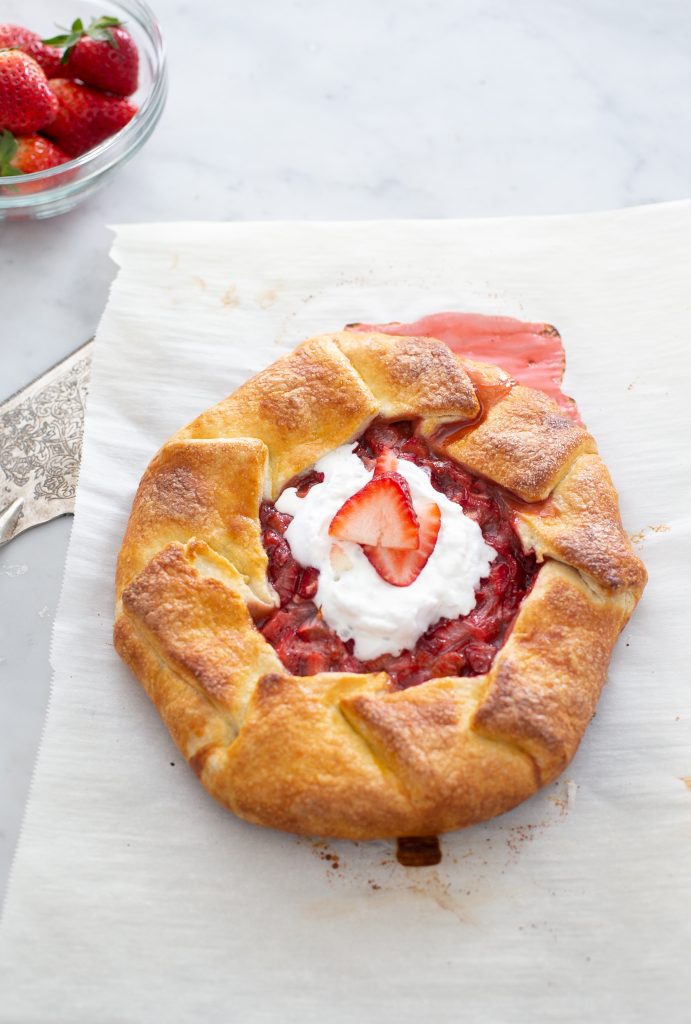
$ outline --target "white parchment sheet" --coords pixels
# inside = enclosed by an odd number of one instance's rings
[[[691,207],[685,202],[582,217],[434,222],[185,224],[119,227],[113,253],[120,270],[98,333],[78,502],[53,648],[54,691],[0,934],[0,1021],[4,1024],[135,1024],[341,1022],[635,1022],[691,1020],[691,704],[689,667],[691,544]],[[133,493],[148,459],[174,430],[304,337],[355,321],[405,320],[443,309],[494,311],[559,326],[568,356],[567,390],[573,393],[620,490],[624,520],[650,570],[650,587],[616,651],[602,701],[577,756],[563,778],[509,815],[443,839],[444,858],[439,868],[404,869],[395,862],[392,843],[318,843],[247,825],[214,804],[181,760],[156,712],[111,648],[113,570]]]

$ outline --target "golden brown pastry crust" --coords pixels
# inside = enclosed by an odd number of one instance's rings
[[[605,678],[611,650],[632,609],[633,601],[628,595],[613,598],[594,591],[575,570],[551,560],[539,573],[532,591],[522,605],[507,642],[499,652],[487,676],[486,688],[473,718],[473,728],[484,736],[514,744],[533,758],[542,784],[554,778],[571,759],[592,716]]]
[[[448,347],[436,339],[409,337],[400,337],[396,346],[390,344],[388,335],[355,331],[345,331],[332,338],[379,401],[378,415],[390,420],[396,420],[425,417],[434,418],[438,423],[473,420],[480,412],[478,398],[468,375]]]
[[[553,489],[578,455],[596,450],[595,442],[585,429],[564,414],[545,393],[517,385],[505,397],[490,408],[485,419],[459,440],[442,445],[445,454],[466,466],[472,472],[487,477],[526,501],[531,502],[547,498]]]
[[[537,508],[525,504],[516,512],[516,528],[526,550],[534,550],[540,560],[551,557],[574,567],[606,590],[613,593],[629,590],[639,594],[646,582],[645,568],[635,554],[621,523],[617,494],[606,466],[597,454],[584,454],[577,459],[543,504]]]
[[[277,604],[277,598],[267,580],[267,557],[262,542],[258,516],[264,489],[268,458],[266,446],[256,438],[214,439],[169,441],[150,463],[138,488],[118,562],[117,587],[119,593],[165,544],[175,541],[186,543],[193,536],[203,537],[216,552],[228,559],[243,576],[255,597],[253,611],[267,610]]]
[[[443,832],[483,820],[515,806],[557,775],[573,755],[595,707],[615,640],[640,596],[647,576],[623,532],[614,487],[589,435],[542,393],[518,386],[507,389],[503,372],[464,363],[436,340],[343,332],[308,340],[181,431],[159,451],[141,480],[118,562],[115,646],[149,694],[176,742],[210,793],[244,819],[294,832],[358,839]],[[434,441],[436,427],[451,422],[475,424],[456,439],[438,441],[445,454],[516,495],[515,522],[524,546],[545,562],[487,676],[432,680],[400,692],[390,691],[387,674],[326,673],[310,677],[290,676],[252,621],[277,603],[267,577],[258,514],[262,496],[275,497],[291,478],[311,467],[323,454],[358,436],[375,416],[419,419],[419,430]],[[467,370],[497,385],[500,398],[483,416]]]
[[[270,465],[269,496],[277,496],[291,478],[301,473],[333,448],[357,437],[378,412],[378,401],[329,335],[310,339],[254,377],[222,402],[203,413],[177,435],[175,439],[225,437],[258,438],[267,446]]]

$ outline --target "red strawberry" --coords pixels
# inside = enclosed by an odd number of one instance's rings
[[[43,70],[47,78],[56,77],[60,72],[61,53],[57,48],[45,45],[38,34],[22,27],[10,24],[0,24],[0,49],[9,48],[19,49],[33,58]]]
[[[28,174],[44,170],[59,165],[68,161],[69,157],[50,141],[42,136],[34,135],[16,138],[11,132],[6,130],[0,133],[0,176],[7,176],[21,174]]]
[[[51,91],[45,74],[33,58],[17,49],[0,50],[0,129],[7,129],[16,134],[30,134],[44,127],[54,119],[57,109],[57,101]]]
[[[375,547],[363,546],[363,551],[379,575],[387,582],[395,586],[402,587],[410,585],[417,578],[427,562],[435,547],[440,527],[441,518],[439,506],[432,502],[418,509],[419,529],[419,550],[403,550],[390,547],[377,546]]]
[[[63,79],[50,80],[50,87],[59,104],[54,121],[46,128],[45,133],[51,138],[71,157],[79,156],[122,129],[136,113],[136,107],[123,98],[111,96]]]
[[[397,468],[397,457],[391,449],[383,448],[376,461],[374,469],[374,478],[389,473],[395,473]]]
[[[329,529],[329,536],[366,545],[381,545],[409,550],[417,549],[419,541],[418,524],[406,482],[395,473],[372,479],[346,501],[332,519]]]
[[[77,79],[90,86],[122,96],[128,96],[137,90],[139,59],[138,50],[129,32],[122,25],[122,21],[113,17],[103,16],[92,21],[87,29],[80,19],[76,19],[68,31],[42,42],[51,45],[65,46],[65,50],[62,57],[63,77]]]

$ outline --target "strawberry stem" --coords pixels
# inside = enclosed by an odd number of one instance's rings
[[[119,49],[119,42],[112,32],[112,28],[119,27],[124,24],[119,18],[108,16],[93,18],[87,29],[80,18],[75,19],[69,29],[59,25],[57,27],[62,29],[62,33],[40,41],[46,45],[61,47],[65,47],[61,60],[61,64],[66,64],[75,46],[83,37],[87,36],[96,41],[107,42],[113,49]]]

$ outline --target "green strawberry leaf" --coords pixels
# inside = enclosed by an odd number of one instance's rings
[[[46,39],[41,40],[42,44],[61,47],[66,47],[62,55],[61,60],[62,65],[66,64],[75,45],[84,34],[82,19],[76,19],[69,30],[62,26],[57,26],[62,29],[62,33]]]
[[[57,25],[62,30],[60,34],[40,41],[46,45],[65,47],[61,60],[61,64],[66,64],[75,46],[86,35],[96,41],[106,41],[113,49],[119,49],[117,38],[112,34],[111,28],[122,26],[123,22],[119,18],[108,16],[103,16],[92,19],[89,27],[85,28],[81,18],[74,19],[70,29]]]
[[[113,49],[119,49],[119,44],[117,39],[110,30],[115,27],[119,27],[123,24],[121,20],[117,18],[108,16],[103,16],[92,21],[86,33],[96,41],[106,41]]]
[[[97,19],[93,19],[92,23],[90,27],[117,27],[123,24],[120,18],[109,16],[102,16]]]
[[[16,153],[18,148],[16,140],[14,136],[9,130],[5,129],[0,134],[0,176],[12,176],[21,173],[11,165]]]
[[[40,40],[44,45],[61,45],[74,37],[75,41],[82,36],[84,32],[82,20],[78,18],[74,21],[69,29],[61,25],[55,26],[61,29],[61,33],[52,37]]]

